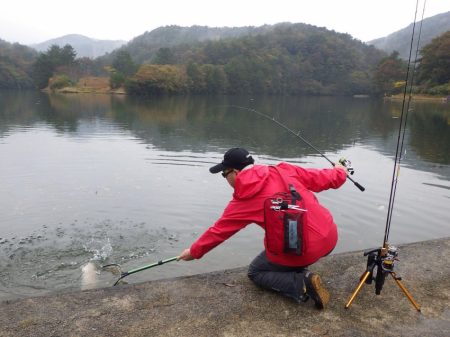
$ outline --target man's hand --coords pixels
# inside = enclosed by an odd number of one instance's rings
[[[195,258],[191,255],[190,250],[191,249],[185,249],[179,256],[177,260],[181,260],[188,261],[192,260]]]
[[[347,167],[346,167],[343,165],[339,163],[335,163],[334,167],[337,168],[345,170],[346,174],[347,174],[349,173]]]

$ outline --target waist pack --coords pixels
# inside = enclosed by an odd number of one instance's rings
[[[304,248],[303,239],[303,221],[306,210],[304,206],[304,202],[299,193],[295,189],[290,183],[289,188],[289,193],[285,192],[277,193],[264,201],[264,223],[266,235],[266,247],[273,255],[286,254],[301,255]]]

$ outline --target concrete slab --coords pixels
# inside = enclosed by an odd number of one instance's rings
[[[298,304],[275,293],[256,288],[246,277],[246,270],[242,268],[193,276],[115,287],[4,302],[0,304],[0,336],[221,336],[225,337],[238,336],[278,337],[291,336],[450,336],[450,238],[400,246],[400,260],[396,265],[396,270],[403,278],[404,284],[422,308],[422,313],[418,313],[391,278],[387,280],[380,296],[375,296],[374,285],[365,285],[350,308],[346,310],[344,306],[366,268],[366,258],[359,252],[331,255],[313,266],[311,270],[320,273],[332,296],[330,306],[324,311],[316,310],[311,301],[303,304]]]

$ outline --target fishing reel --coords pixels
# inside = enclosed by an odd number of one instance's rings
[[[366,284],[370,284],[375,280],[375,291],[376,295],[380,294],[383,287],[385,281],[386,275],[394,273],[394,263],[398,258],[398,247],[387,245],[384,247],[371,250],[364,253],[365,256],[368,256],[367,267],[367,271],[370,273],[365,281]],[[374,277],[373,275],[375,271],[376,267],[376,276]]]
[[[387,248],[382,248],[382,253],[385,252],[381,257],[381,266],[383,271],[388,272],[392,272],[394,269],[394,262],[399,259],[397,258],[398,254],[398,249],[397,247],[388,245]]]
[[[346,168],[349,174],[352,175],[354,174],[354,170],[351,164],[351,161],[347,159],[343,158],[341,158],[340,160],[339,158],[339,163]]]

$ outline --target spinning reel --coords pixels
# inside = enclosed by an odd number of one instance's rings
[[[341,158],[339,161],[339,162],[342,166],[346,167],[347,170],[350,175],[353,175],[354,173],[354,168],[352,166],[351,161],[344,158]]]

